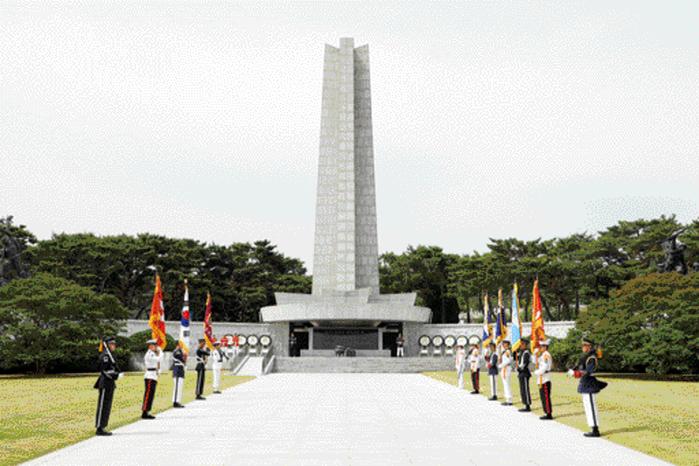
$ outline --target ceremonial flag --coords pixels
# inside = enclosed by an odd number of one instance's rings
[[[498,309],[496,322],[495,335],[495,341],[497,345],[506,338],[507,334],[505,311],[502,298],[502,289],[499,289],[498,296]]]
[[[189,354],[190,334],[190,316],[189,301],[188,286],[186,278],[185,280],[185,287],[184,300],[183,307],[181,312],[180,327],[179,341],[185,354]]]
[[[488,295],[486,291],[484,298],[484,316],[482,337],[481,337],[483,348],[487,347],[492,339],[492,328],[490,319],[490,315]]]
[[[149,320],[149,326],[152,332],[152,338],[156,340],[158,346],[162,349],[164,349],[167,343],[166,339],[165,322],[163,299],[161,283],[159,275],[156,274],[156,284],[152,302]]]
[[[519,316],[518,287],[516,282],[513,287],[512,296],[512,305],[511,312],[512,310],[510,332],[511,337],[512,351],[517,351],[517,350],[521,344],[521,337],[522,333],[521,322]]]
[[[214,348],[213,344],[215,340],[213,336],[211,322],[212,306],[211,301],[211,297],[210,293],[207,293],[206,307],[205,312],[205,316],[203,325],[204,327],[204,337],[206,341],[206,344],[209,349],[213,350]]]
[[[541,299],[539,290],[538,277],[534,283],[533,294],[532,312],[531,341],[530,346],[532,352],[538,350],[540,341],[545,339],[544,323],[543,316]]]

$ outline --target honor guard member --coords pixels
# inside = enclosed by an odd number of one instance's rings
[[[479,394],[479,377],[480,355],[477,344],[474,344],[469,355],[469,361],[473,390],[470,394]]]
[[[545,415],[539,418],[543,420],[549,420],[553,419],[552,414],[551,391],[551,378],[550,374],[552,370],[553,364],[552,358],[548,350],[548,348],[550,341],[547,339],[540,342],[540,351],[541,351],[536,360],[536,368],[534,372],[537,378],[537,383],[539,386],[540,397]]]
[[[591,428],[591,432],[583,433],[587,437],[600,437],[599,426],[599,418],[596,400],[596,395],[607,386],[606,382],[600,381],[592,375],[597,371],[598,361],[596,352],[594,348],[594,342],[587,338],[583,338],[582,345],[583,354],[575,368],[568,371],[568,375],[580,379],[577,391],[581,394],[588,424]]]
[[[489,345],[489,351],[487,357],[487,365],[489,378],[490,382],[491,396],[488,400],[494,401],[498,399],[497,394],[498,361],[498,355],[496,351],[496,344],[491,342]]]
[[[96,414],[96,435],[101,436],[108,436],[113,434],[105,430],[108,424],[111,411],[114,391],[116,387],[116,380],[123,376],[119,369],[113,356],[116,346],[116,341],[114,337],[107,337],[103,343],[104,349],[100,354],[98,364],[99,372],[99,376],[93,388],[98,389],[98,400]]]
[[[202,396],[204,388],[206,365],[210,352],[205,346],[205,339],[198,339],[198,348],[196,351],[196,363],[197,380],[195,392],[197,400],[205,400],[205,397]]]
[[[144,357],[145,372],[144,377],[144,384],[145,384],[141,419],[155,419],[155,416],[150,414],[157,385],[160,368],[161,356],[161,352],[156,340],[152,339],[147,341],[148,349]]]
[[[456,350],[455,355],[455,368],[457,372],[457,381],[459,390],[464,388],[464,374],[466,366],[466,356],[464,348],[462,345],[459,345]]]
[[[505,339],[502,343],[503,347],[499,360],[498,367],[503,386],[505,401],[501,404],[507,406],[512,406],[512,394],[510,384],[510,377],[512,369],[513,357],[510,348],[510,341]]]
[[[529,342],[522,338],[520,345],[520,349],[517,354],[517,371],[521,400],[524,408],[518,410],[521,412],[531,412],[531,397],[529,383],[531,376],[530,368],[531,356],[529,349]]]
[[[219,340],[213,343],[215,348],[212,357],[213,361],[212,366],[213,378],[213,382],[212,386],[214,394],[221,394],[220,387],[221,373],[223,366],[224,359],[227,360],[229,359],[227,355],[220,348],[221,344]]]
[[[396,356],[399,357],[404,357],[404,346],[405,340],[401,333],[399,333],[396,340]]]
[[[176,348],[173,352],[172,356],[173,358],[173,408],[183,408],[185,407],[181,404],[184,384],[184,380],[186,367],[186,359],[187,357],[183,349],[181,341],[178,341]]]

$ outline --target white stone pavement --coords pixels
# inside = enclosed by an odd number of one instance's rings
[[[272,374],[227,390],[223,395],[210,395],[207,401],[190,402],[185,409],[166,411],[152,421],[140,421],[116,430],[112,437],[95,437],[35,460],[29,464],[112,465],[196,465],[250,464],[307,465],[414,464],[445,465],[643,465],[666,464],[658,460],[602,439],[584,439],[580,432],[556,422],[541,422],[537,416],[516,411],[419,374]]]

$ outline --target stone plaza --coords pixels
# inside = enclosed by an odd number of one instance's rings
[[[193,401],[183,409],[166,411],[153,421],[140,421],[115,430],[112,438],[95,437],[29,462],[30,465],[103,465],[107,457],[110,465],[180,464],[323,465],[427,464],[506,465],[661,465],[667,463],[603,439],[583,440],[579,431],[556,422],[542,423],[535,414],[523,414],[420,374],[271,374],[237,386],[202,402]]]

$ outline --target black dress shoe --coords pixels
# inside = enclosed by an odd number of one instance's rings
[[[492,401],[496,401],[498,400],[497,396],[493,396],[495,397],[491,397],[487,400]]]
[[[155,416],[152,415],[147,412],[144,412],[141,417],[143,419],[155,419]]]
[[[521,412],[531,412],[531,410],[529,406],[524,407],[526,408],[522,408],[517,411]]]
[[[214,391],[213,394],[220,394],[223,392],[219,391]]]
[[[175,402],[174,404],[173,402],[173,407],[176,408],[184,408],[185,406],[179,403]]]
[[[502,403],[501,404],[501,405],[506,406],[511,406],[514,404],[510,402],[504,402]]]
[[[99,436],[111,436],[113,432],[109,432],[104,430],[100,428],[99,427],[96,431],[96,435]]]
[[[206,398],[202,396],[197,396],[196,399],[199,400],[206,400]]]
[[[551,420],[553,419],[552,415],[548,414],[547,415],[541,416],[540,419],[543,420]]]
[[[594,437],[592,438],[600,437],[601,435],[599,431],[598,427],[593,427],[592,431],[582,434],[586,437]]]
[[[470,394],[475,395],[475,394],[479,394],[479,391],[473,391],[471,392],[470,393]]]

